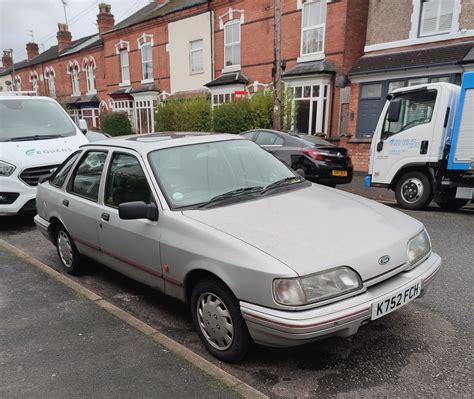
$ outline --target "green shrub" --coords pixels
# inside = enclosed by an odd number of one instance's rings
[[[235,102],[225,103],[214,108],[213,116],[214,126],[214,131],[221,133],[239,133],[253,128],[253,120],[252,109],[250,100],[246,98],[242,98]]]
[[[118,136],[132,134],[132,128],[130,122],[126,113],[120,112],[109,112],[101,115],[101,131],[109,134],[113,136]]]
[[[273,101],[273,95],[271,91],[265,91],[256,93],[252,96],[250,100],[250,104],[252,115],[252,129],[269,129],[273,128],[273,112],[274,108]]]
[[[212,109],[210,101],[204,97],[198,97],[191,99],[176,99],[168,100],[159,104],[155,116],[155,130],[158,132],[173,131],[180,131],[209,132],[212,128]]]

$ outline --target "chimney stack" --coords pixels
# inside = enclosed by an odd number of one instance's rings
[[[26,44],[27,55],[27,59],[30,60],[31,60],[39,55],[39,48],[37,43],[30,42]]]
[[[72,36],[68,29],[68,24],[58,23],[58,30],[57,35],[58,47],[59,51],[60,51],[67,47],[71,44],[72,38]]]
[[[4,50],[2,58],[3,70],[5,70],[11,68],[13,64],[12,54],[10,50]]]
[[[100,3],[98,7],[99,7],[99,13],[97,16],[97,22],[99,33],[101,34],[109,30],[113,27],[115,23],[113,14],[111,12],[111,8],[110,4]]]

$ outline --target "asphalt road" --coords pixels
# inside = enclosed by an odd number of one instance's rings
[[[474,212],[474,208],[446,214],[434,206],[426,211],[406,212],[424,223],[430,233],[434,249],[444,260],[442,269],[425,296],[394,313],[363,326],[357,335],[347,338],[333,338],[291,349],[273,349],[256,346],[243,362],[237,365],[220,364],[206,353],[193,329],[189,312],[185,306],[109,269],[91,262],[88,274],[77,279],[80,283],[195,351],[265,393],[273,397],[303,397],[307,396],[352,398],[359,397],[472,397],[473,387],[473,307]],[[59,270],[59,263],[53,246],[35,231],[31,218],[0,219],[0,237]],[[341,233],[341,249],[349,238]]]

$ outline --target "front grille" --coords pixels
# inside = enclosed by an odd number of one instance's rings
[[[51,175],[53,169],[57,168],[58,165],[48,165],[50,166],[45,166],[30,168],[23,170],[19,177],[24,183],[30,186],[37,186],[38,182],[41,177],[46,177]]]

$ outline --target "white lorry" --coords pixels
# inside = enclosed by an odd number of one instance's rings
[[[462,207],[474,199],[474,72],[464,73],[461,87],[447,83],[436,83],[416,86],[399,89],[389,94],[373,136],[369,158],[369,173],[365,180],[365,187],[382,187],[394,190],[397,202],[402,207],[408,209],[423,209],[433,200],[444,210],[454,210]]]
[[[69,116],[55,100],[45,97],[17,95],[12,92],[0,95],[0,216],[7,215],[14,215],[35,210],[36,187],[39,180],[51,174],[57,166],[82,145],[89,142],[85,135],[86,131],[84,126],[85,120],[81,124],[81,130],[77,127]]]

